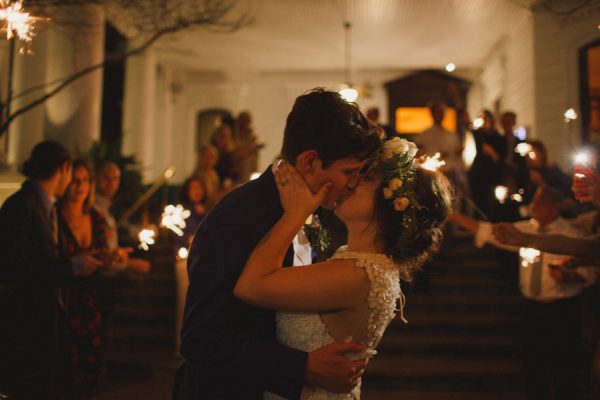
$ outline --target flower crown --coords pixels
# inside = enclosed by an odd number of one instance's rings
[[[406,212],[405,224],[411,223],[409,211],[418,209],[418,204],[414,190],[414,185],[415,171],[417,164],[415,158],[417,151],[417,146],[413,143],[406,140],[396,137],[384,143],[381,164],[382,178],[385,185],[383,189],[383,195],[385,199],[391,201],[394,209],[400,212]]]

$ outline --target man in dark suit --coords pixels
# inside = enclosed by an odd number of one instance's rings
[[[285,347],[275,342],[275,311],[250,306],[233,297],[233,288],[252,250],[283,213],[273,175],[269,167],[261,177],[230,193],[204,219],[195,236],[188,261],[189,285],[185,308],[181,350],[184,360],[177,373],[174,391],[175,399],[261,399],[266,390],[290,399],[298,399],[304,384],[312,384],[334,392],[350,391],[364,368],[364,361],[349,361],[343,354],[361,351],[365,346],[355,343],[335,343],[308,353]],[[287,119],[281,156],[297,168],[311,189],[316,192],[324,183],[331,182],[332,187],[322,206],[332,209],[338,199],[348,194],[358,184],[359,172],[369,157],[381,147],[380,130],[368,122],[355,105],[345,101],[336,93],[318,89],[298,97]],[[293,250],[290,246],[285,265],[292,265]]]
[[[0,211],[0,312],[2,323],[0,327],[0,393],[7,395],[9,399],[55,399],[69,391],[65,385],[65,370],[68,364],[63,326],[64,318],[59,288],[73,277],[90,275],[102,263],[84,254],[73,259],[61,258],[58,249],[59,235],[53,198],[62,195],[71,178],[71,159],[68,151],[56,142],[46,141],[35,146],[30,159],[24,165],[23,172],[29,179],[23,184],[21,189],[6,200]]]

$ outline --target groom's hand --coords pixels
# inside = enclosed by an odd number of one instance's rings
[[[306,377],[306,381],[311,384],[317,386],[334,393],[343,393],[351,391],[356,385],[360,377],[364,372],[367,361],[366,359],[350,361],[345,355],[347,353],[359,353],[365,351],[366,345],[352,342],[346,343],[334,343],[320,348],[308,354]]]

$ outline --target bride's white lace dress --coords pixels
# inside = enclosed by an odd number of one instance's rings
[[[399,301],[401,311],[405,302],[400,287],[400,280],[398,267],[386,256],[382,254],[350,252],[344,245],[330,259],[351,259],[356,260],[355,267],[364,268],[370,282],[370,288],[367,300],[369,309],[368,327],[367,354],[372,355],[376,354],[375,347],[381,338],[386,328],[395,315]],[[279,342],[293,348],[309,352],[335,341],[328,332],[318,313],[298,313],[278,312],[277,317],[277,336]],[[339,394],[329,392],[317,387],[309,386],[304,387],[301,399],[306,400],[352,400],[360,398],[360,382],[351,393]],[[268,392],[264,396],[264,400],[278,400],[283,398]]]

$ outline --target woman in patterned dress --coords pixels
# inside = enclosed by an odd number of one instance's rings
[[[101,370],[101,354],[104,343],[104,335],[102,331],[102,315],[98,297],[98,288],[103,278],[99,272],[87,278],[79,278],[72,284],[63,288],[62,297],[67,316],[67,324],[69,351],[71,360],[71,385],[73,399],[88,399],[92,397],[94,388],[96,387]],[[93,176],[91,167],[83,160],[76,160],[73,164],[72,180],[59,204],[59,222],[61,231],[64,235],[63,250],[68,256],[86,252],[104,261],[106,266],[110,263],[109,258],[107,236],[110,231],[103,216],[93,206]]]

